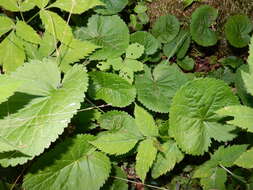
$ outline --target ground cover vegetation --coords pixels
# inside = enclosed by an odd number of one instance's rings
[[[253,190],[253,140],[253,39],[252,35],[253,27],[252,16],[253,4],[248,0],[237,2],[225,0],[219,6],[213,1],[198,0],[168,1],[167,9],[158,9],[166,2],[160,0],[0,0],[0,152],[0,190],[7,190],[141,190],[145,189],[184,190],[190,189],[219,190]],[[236,8],[245,10],[240,13]]]

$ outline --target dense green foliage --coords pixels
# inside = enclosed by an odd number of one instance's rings
[[[151,1],[109,0],[0,0],[3,11],[0,18],[0,189],[35,190],[96,190],[100,189],[107,190],[148,189],[160,188],[165,189],[202,189],[207,190],[244,189],[251,190],[253,186],[253,150],[252,146],[253,118],[253,51],[252,22],[247,15],[236,15],[229,17],[224,28],[224,36],[215,30],[215,22],[219,13],[214,7],[203,5],[197,8],[192,15],[189,23],[182,24],[175,16],[170,14],[162,16],[150,27],[147,13],[147,4]],[[228,57],[218,57],[214,55],[217,43],[223,36],[237,53]],[[200,0],[185,0],[185,8]]]

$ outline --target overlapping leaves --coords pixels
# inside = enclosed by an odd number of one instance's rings
[[[23,152],[27,156],[22,156],[14,154],[11,156],[6,158],[0,159],[0,163],[4,166],[22,164],[33,158],[33,157],[42,153],[51,143],[57,139],[69,122],[80,106],[80,102],[83,101],[84,93],[87,89],[88,79],[85,69],[81,66],[75,66],[67,73],[62,81],[59,69],[57,67],[56,63],[45,60],[43,62],[35,61],[37,62],[28,63],[23,67],[19,68],[16,72],[11,74],[9,78],[20,81],[22,85],[17,90],[17,92],[25,94],[33,95],[34,98],[26,105],[15,113],[6,116],[0,120],[0,131],[1,137],[7,140],[11,144],[19,148],[16,150]]]

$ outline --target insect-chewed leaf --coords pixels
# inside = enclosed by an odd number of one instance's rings
[[[126,50],[126,58],[131,59],[138,59],[144,52],[144,46],[141,45],[137,43],[132,43],[134,44],[130,44]]]
[[[156,147],[154,146],[153,141],[152,139],[147,139],[139,143],[138,150],[137,150],[138,152],[136,158],[136,165],[135,167],[137,175],[138,175],[144,183],[146,176],[146,175],[153,163],[156,157],[157,151]]]
[[[192,16],[190,28],[191,33],[193,40],[197,43],[202,46],[212,46],[216,44],[217,42],[217,37],[216,32],[209,28],[215,21],[218,16],[218,10],[208,5],[203,5],[196,9]]]
[[[73,38],[73,34],[71,29],[69,25],[57,14],[53,12],[45,10],[41,10],[40,13],[40,17],[45,28],[45,30],[52,34],[55,38],[67,45],[71,42]]]
[[[95,138],[93,136],[87,135],[78,135],[78,137],[66,139],[63,143],[59,144],[53,149],[49,152],[46,153],[36,161],[28,172],[24,179],[23,188],[29,190],[38,190],[43,189],[54,190],[58,189],[67,190],[99,190],[109,176],[111,168],[110,162],[108,157],[100,152],[94,151],[92,146],[87,142]]]
[[[92,83],[89,89],[89,95],[95,99],[101,99],[110,104],[113,106],[122,107],[128,106],[130,104],[134,101],[136,95],[136,91],[134,87],[125,80],[117,75],[116,74],[101,72],[91,72],[89,74],[92,80]]]
[[[50,5],[50,7],[57,7],[68,12],[75,14],[80,14],[94,7],[99,5],[103,5],[103,3],[101,1],[97,0],[57,0],[57,1]]]
[[[180,87],[188,81],[188,77],[183,73],[179,69],[176,65],[172,65],[160,63],[153,71],[153,74],[151,74],[151,69],[146,66],[144,68],[145,72],[144,74],[140,74],[136,76],[135,84],[137,92],[137,98],[144,106],[153,111],[165,113],[169,112],[170,107],[172,98]]]
[[[198,79],[191,81],[186,84],[179,90],[177,92],[173,99],[173,102],[171,106],[169,122],[170,124],[170,133],[174,136],[179,147],[184,151],[190,154],[196,155],[200,155],[207,151],[211,143],[211,138],[222,141],[232,140],[236,135],[231,132],[235,129],[233,127],[229,128],[229,126],[223,125],[217,122],[219,118],[215,112],[224,106],[235,105],[239,104],[237,97],[233,94],[232,90],[228,87],[226,83],[220,80],[208,78],[204,79]],[[223,134],[222,136],[219,134]]]
[[[20,66],[24,63],[25,58],[25,54],[22,40],[18,37],[16,35],[13,31],[0,43],[0,65],[3,65],[3,70],[7,73],[14,71]]]
[[[157,178],[160,176],[173,169],[176,163],[179,163],[184,157],[184,155],[177,146],[175,142],[174,141],[170,141],[163,144],[162,147],[163,152],[159,152],[153,166],[152,171],[152,176],[153,178]]]
[[[24,67],[19,68],[16,72],[11,74],[11,78],[22,81],[22,85],[18,88],[17,92],[33,95],[34,98],[23,108],[12,114],[0,120],[0,135],[11,144],[18,147],[20,151],[29,156],[20,156],[14,155],[6,159],[0,159],[0,164],[4,166],[23,164],[37,155],[41,154],[44,150],[50,146],[51,142],[55,141],[64,130],[77,110],[80,106],[80,102],[83,101],[84,93],[87,89],[88,83],[88,76],[85,69],[81,66],[75,66],[67,72],[62,82],[60,72],[57,67],[56,63],[45,60],[42,62],[39,61],[25,64]]]
[[[84,40],[88,40],[97,45],[102,47],[102,48],[98,50],[90,57],[91,59],[100,60],[111,58],[115,58],[122,55],[125,51],[129,44],[129,37],[130,39],[129,31],[128,27],[120,17],[116,15],[112,16],[104,16],[94,15],[89,19],[88,24],[86,28],[82,27],[77,29],[75,32],[75,36],[79,39]]]
[[[13,21],[9,18],[5,16],[0,16],[0,26],[1,24],[0,33],[0,37],[4,34],[11,30],[13,28],[14,28],[15,25]]]

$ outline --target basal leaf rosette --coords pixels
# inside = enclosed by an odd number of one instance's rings
[[[233,93],[231,89],[223,81],[209,78],[204,79],[198,79],[191,81],[186,84],[179,90],[177,92],[173,99],[173,102],[171,106],[169,122],[170,126],[170,133],[175,139],[179,147],[185,152],[189,154],[196,155],[201,155],[208,151],[208,147],[210,146],[212,138],[218,141],[228,141],[233,139],[236,135],[232,133],[235,128],[231,126],[218,123],[219,118],[215,112],[221,108],[230,105],[235,105],[239,104],[237,97]]]
[[[0,158],[0,164],[3,166],[14,166],[18,164],[22,164],[42,153],[44,149],[49,147],[51,143],[55,141],[68,125],[70,120],[80,107],[80,102],[82,102],[88,85],[88,76],[83,66],[75,66],[67,72],[62,81],[60,71],[58,68],[56,63],[45,60],[43,62],[39,61],[30,62],[21,67],[15,72],[10,75],[10,78],[20,81],[22,85],[17,90],[18,93],[23,94],[27,94],[33,97],[25,106],[14,113],[6,116],[1,115],[2,119],[0,121],[0,136],[13,146],[17,147],[16,150],[21,152],[26,155],[12,154],[7,153]]]

